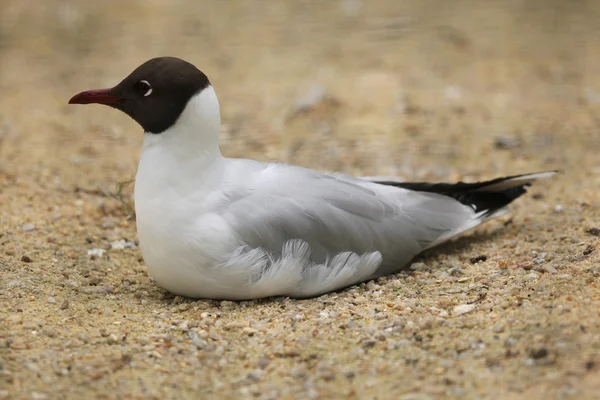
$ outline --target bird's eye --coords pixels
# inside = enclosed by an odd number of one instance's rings
[[[149,82],[145,80],[141,80],[134,85],[134,89],[140,94],[145,97],[149,96],[152,92],[152,88]]]

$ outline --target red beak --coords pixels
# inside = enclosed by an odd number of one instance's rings
[[[108,105],[112,105],[118,103],[121,99],[117,96],[110,94],[111,89],[99,89],[97,90],[91,90],[82,92],[74,96],[69,100],[69,104],[87,104],[94,103]]]

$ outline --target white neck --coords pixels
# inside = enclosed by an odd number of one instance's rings
[[[206,172],[214,167],[222,157],[219,149],[220,115],[219,103],[215,92],[211,85],[190,99],[180,116],[174,125],[160,134],[145,133],[143,147],[136,180],[136,193],[139,189],[145,192],[152,187],[169,187],[182,194],[188,189],[201,184]]]
[[[215,155],[219,153],[220,113],[220,108],[217,96],[212,86],[209,86],[190,99],[175,124],[164,132],[157,134],[145,133],[143,150],[157,146],[166,146],[179,155],[189,154],[194,158],[200,153],[208,155]]]

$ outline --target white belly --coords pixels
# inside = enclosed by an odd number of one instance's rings
[[[235,234],[221,217],[213,212],[214,206],[209,190],[202,190],[203,181],[194,183],[189,177],[184,179],[175,172],[171,172],[157,160],[165,159],[147,153],[142,156],[136,177],[135,196],[136,222],[142,256],[151,276],[162,287],[175,294],[191,297],[204,297],[223,298],[248,282],[248,271],[219,268],[222,264],[227,262],[239,244]],[[182,182],[188,183],[185,187]]]
[[[138,214],[138,233],[142,254],[150,274],[160,286],[176,294],[197,297],[209,296],[208,289],[214,287],[217,277],[214,276],[215,266],[219,262],[216,258],[218,250],[202,237],[201,232],[192,232],[185,226],[177,226],[173,223],[169,223],[169,215],[161,214],[153,215],[149,218],[143,214]]]

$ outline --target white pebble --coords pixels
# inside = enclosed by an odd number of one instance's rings
[[[296,321],[300,321],[304,319],[304,314],[298,313],[300,314],[297,314],[292,318]]]
[[[463,304],[461,305],[455,306],[453,309],[453,314],[456,315],[460,315],[468,313],[474,310],[476,306],[474,305],[476,304]]]
[[[133,248],[135,247],[135,243],[133,242],[122,239],[122,240],[115,241],[110,244],[112,249],[116,249],[118,250],[128,248]]]
[[[93,256],[102,257],[105,252],[105,250],[100,248],[95,248],[87,251],[88,256]]]
[[[537,273],[533,272],[531,272],[523,277],[524,280],[529,281],[537,280],[539,277]]]

